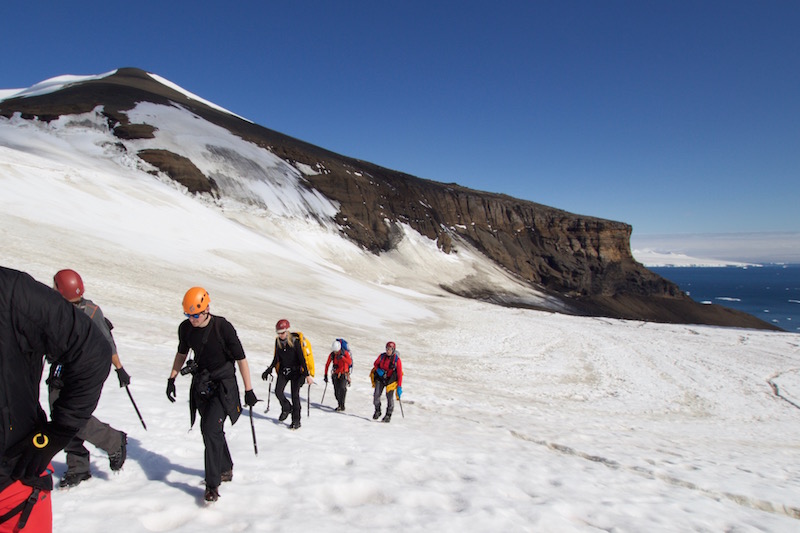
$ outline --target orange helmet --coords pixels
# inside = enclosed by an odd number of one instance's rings
[[[280,333],[289,329],[290,325],[289,321],[285,319],[280,319],[276,324],[276,333]]]
[[[183,299],[183,308],[185,313],[192,314],[197,314],[206,310],[210,303],[210,298],[206,290],[201,287],[191,287],[186,293]]]
[[[54,286],[61,295],[69,301],[75,301],[80,299],[84,292],[84,285],[79,274],[73,270],[69,269],[64,269],[57,272],[54,277]]]

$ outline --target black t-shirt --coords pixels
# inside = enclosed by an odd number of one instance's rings
[[[244,359],[245,355],[243,348],[233,325],[224,318],[212,315],[211,321],[204,327],[193,327],[188,319],[180,324],[178,333],[179,337],[178,353],[187,354],[190,348],[194,351],[199,370],[207,369],[213,371],[219,368],[227,362]],[[203,345],[203,337],[208,333],[207,342]]]

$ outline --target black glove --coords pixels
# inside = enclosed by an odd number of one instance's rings
[[[324,382],[327,383],[328,383],[328,376],[326,373],[324,376]]]
[[[168,382],[166,392],[167,396],[170,401],[174,403],[176,401],[176,397],[175,378],[168,378]]]
[[[130,383],[130,376],[123,367],[119,367],[121,368],[115,369],[120,383],[120,388],[128,386]]]
[[[261,376],[264,381],[266,381],[269,379],[268,378],[272,372],[273,368],[274,367],[270,366],[262,373],[262,376]]]
[[[10,457],[19,456],[10,477],[15,480],[40,477],[54,456],[66,446],[74,436],[76,431],[49,421],[42,430],[36,430],[6,453]]]
[[[245,391],[245,404],[251,407],[253,406],[259,401],[256,396],[253,390],[251,389]]]

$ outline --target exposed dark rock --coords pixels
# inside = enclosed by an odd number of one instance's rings
[[[214,180],[206,177],[194,164],[191,160],[187,158],[166,150],[156,149],[140,150],[137,155],[142,159],[155,166],[165,173],[172,179],[187,187],[188,191],[192,193],[208,193],[214,196],[218,196],[218,188]]]
[[[48,121],[64,114],[84,113],[101,106],[110,128],[119,139],[153,138],[153,126],[129,123],[126,112],[142,101],[181,106],[288,161],[322,169],[320,174],[306,177],[309,185],[341,205],[337,219],[346,235],[365,248],[377,253],[391,249],[400,237],[399,224],[403,222],[436,242],[444,252],[451,253],[456,240],[465,240],[524,281],[550,295],[558,295],[575,313],[664,322],[695,323],[773,329],[780,329],[749,315],[721,307],[700,305],[681,292],[677,286],[643,267],[632,258],[629,241],[632,228],[624,223],[573,214],[550,207],[497,194],[482,192],[451,184],[438,183],[349,158],[249,122],[207,106],[155,81],[142,70],[126,68],[111,76],[66,87],[56,93],[35,97],[10,99],[0,103],[0,115],[9,117],[18,111],[24,117]],[[193,192],[219,193],[215,182],[203,174],[189,160],[163,150],[145,150],[138,154]],[[507,305],[527,305],[511,295],[487,292],[486,288],[448,288],[455,293]]]

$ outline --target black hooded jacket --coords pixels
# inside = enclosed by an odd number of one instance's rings
[[[0,491],[11,484],[10,474],[14,465],[14,458],[6,456],[6,452],[33,432],[47,418],[38,401],[45,355],[50,363],[63,365],[61,376],[64,386],[58,399],[52,406],[52,421],[65,428],[77,430],[84,425],[94,411],[111,365],[111,348],[100,331],[86,314],[64,299],[60,294],[24,273],[0,266],[0,409],[2,416],[0,427]]]

